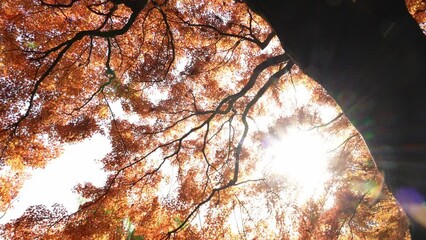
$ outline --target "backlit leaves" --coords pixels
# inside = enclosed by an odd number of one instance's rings
[[[265,21],[237,1],[201,1],[183,0],[149,1],[142,10],[131,0],[98,1],[82,0],[57,1],[39,0],[4,1],[0,2],[0,168],[0,212],[7,212],[25,178],[27,169],[43,167],[52,159],[58,156],[63,144],[81,141],[99,132],[108,136],[113,149],[101,161],[110,175],[104,187],[96,187],[88,182],[73,189],[84,199],[76,212],[68,213],[60,206],[32,206],[19,218],[0,227],[0,236],[6,239],[26,239],[39,237],[46,239],[230,239],[249,238],[272,239],[276,238],[331,239],[352,235],[362,239],[400,238],[406,235],[407,225],[394,200],[382,185],[381,180],[360,137],[324,90],[301,73],[285,54]],[[327,183],[325,195],[301,205],[296,204],[291,193],[296,187],[281,177],[258,174],[268,139],[276,134],[277,128],[301,125],[335,140],[330,168],[334,177]],[[322,116],[322,107],[335,115]],[[334,203],[326,205],[329,198],[334,198]]]

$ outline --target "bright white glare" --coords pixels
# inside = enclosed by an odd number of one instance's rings
[[[140,122],[141,119],[140,119],[139,115],[138,115],[134,113],[126,113],[124,110],[120,101],[115,101],[110,104],[110,106],[112,111],[117,118],[118,116],[118,119],[124,119],[134,124]]]
[[[169,94],[167,90],[163,89],[161,89],[155,85],[144,88],[144,91],[146,94],[145,98],[149,101],[156,106],[160,103],[160,101],[168,99]]]
[[[108,174],[102,170],[103,164],[94,160],[103,158],[112,149],[109,141],[104,135],[96,134],[91,138],[79,143],[66,146],[62,155],[57,159],[53,160],[43,169],[37,169],[30,172],[31,176],[25,183],[12,207],[0,221],[0,224],[5,223],[12,219],[20,217],[28,207],[42,204],[49,207],[56,203],[62,204],[69,212],[73,212],[77,210],[80,203],[78,194],[71,190],[79,183],[91,182],[95,186],[100,187],[104,185]]]
[[[293,86],[294,93],[296,97],[296,101],[297,101],[295,105],[297,106],[301,106],[306,105],[311,101],[312,95],[312,90],[308,88],[305,85],[301,84],[297,84]]]
[[[295,128],[290,128],[281,136],[279,140],[274,140],[266,151],[266,158],[267,164],[266,169],[267,175],[280,177],[281,175],[288,183],[296,185],[297,189],[297,197],[296,202],[301,205],[311,198],[315,199],[323,193],[325,183],[331,176],[328,170],[329,158],[327,152],[326,140],[315,131],[304,130]]]

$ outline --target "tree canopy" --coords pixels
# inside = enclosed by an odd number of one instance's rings
[[[79,142],[98,133],[108,136],[113,150],[100,160],[109,176],[103,188],[87,183],[74,188],[84,199],[77,212],[69,212],[60,205],[31,207],[19,218],[0,226],[0,236],[6,239],[242,239],[250,238],[271,239],[403,239],[408,238],[408,221],[384,183],[362,138],[324,89],[306,76],[284,51],[275,33],[264,19],[238,1],[220,1],[170,0],[158,1],[114,0],[5,0],[0,3],[0,192],[0,212],[8,212],[31,168],[42,168],[59,155],[64,144]],[[269,149],[274,139],[284,138],[294,128],[315,133],[328,141],[329,171],[331,175],[324,184],[324,190],[317,196],[311,196],[302,203],[298,202],[298,185],[271,169],[265,168]],[[425,20],[425,4],[421,1],[408,1],[410,11],[420,23]],[[299,98],[301,90],[308,93],[304,102]]]

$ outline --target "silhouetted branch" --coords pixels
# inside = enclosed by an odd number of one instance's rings
[[[339,113],[338,115],[331,120],[325,123],[315,126],[312,127],[308,129],[309,131],[312,130],[320,128],[325,127],[336,121],[343,116],[345,115],[343,113]]]
[[[235,152],[234,169],[233,177],[229,182],[222,186],[213,189],[209,196],[195,206],[195,207],[187,216],[178,227],[168,232],[166,236],[162,239],[167,239],[171,238],[171,236],[180,231],[199,209],[202,206],[211,200],[215,194],[221,191],[241,183],[237,183],[238,179],[239,171],[239,164],[241,152],[243,145],[249,129],[247,121],[247,115],[251,109],[263,95],[272,84],[276,82],[279,78],[289,71],[293,65],[293,63],[287,63],[287,65],[272,75],[264,85],[259,89],[254,97],[246,106],[243,113],[241,118],[244,125],[243,133],[238,144]],[[279,59],[282,61],[270,61],[271,59],[267,60],[256,67],[252,74],[249,83],[235,96],[240,96],[244,91],[244,94],[251,88],[261,72],[270,64],[277,63],[288,60],[287,56],[285,54],[274,57]],[[259,72],[257,71],[262,70]]]
[[[112,52],[110,39],[108,38],[107,37],[108,48],[107,53],[106,70],[106,74],[108,78],[108,81],[104,83],[93,93],[91,95],[88,99],[86,99],[84,103],[80,106],[73,109],[73,113],[74,111],[78,111],[85,107],[88,103],[92,101],[92,100],[96,95],[104,90],[104,88],[111,84],[116,78],[116,75],[113,69],[112,70],[110,65],[111,57],[111,52]]]
[[[344,141],[336,147],[332,149],[327,151],[328,153],[336,151],[337,149],[346,144],[353,138],[359,136],[359,133],[358,132],[354,134],[349,137]]]
[[[34,104],[34,100],[41,84],[51,73],[58,64],[62,59],[68,50],[72,47],[74,43],[82,39],[87,36],[93,37],[95,36],[100,37],[109,38],[126,33],[130,28],[138,16],[139,12],[133,12],[129,18],[127,22],[121,29],[117,29],[108,31],[94,30],[88,30],[79,32],[72,38],[45,52],[41,58],[46,57],[50,54],[61,49],[55,59],[48,68],[35,83],[33,89],[30,94],[29,104],[24,114],[11,126],[12,130],[12,137],[16,133],[18,126],[29,116]]]

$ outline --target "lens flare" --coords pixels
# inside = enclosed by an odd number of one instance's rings
[[[312,197],[315,198],[323,193],[325,182],[331,177],[331,173],[328,171],[329,161],[328,151],[325,139],[315,131],[311,131],[293,128],[286,131],[276,139],[271,142],[269,147],[266,152],[266,175],[273,176],[282,176],[287,182],[297,186],[298,192],[298,203],[302,204]]]

